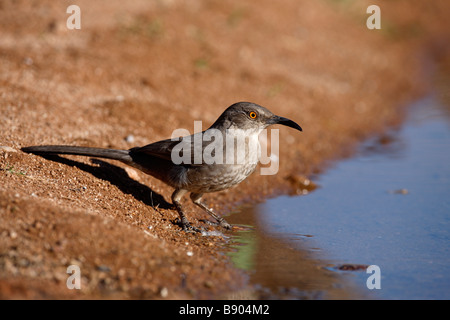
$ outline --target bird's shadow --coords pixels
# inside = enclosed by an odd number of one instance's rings
[[[130,178],[124,169],[104,161],[92,158],[91,162],[99,166],[91,165],[56,155],[43,155],[44,158],[49,160],[76,167],[83,171],[87,172],[100,179],[108,181],[119,188],[123,193],[132,195],[136,199],[154,208],[169,209],[174,209],[173,205],[165,200],[163,196],[155,192],[149,187]]]

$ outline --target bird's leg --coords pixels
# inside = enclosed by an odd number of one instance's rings
[[[173,193],[171,199],[172,197],[172,202],[175,206],[180,218],[180,222],[182,229],[186,232],[197,232],[201,233],[201,230],[197,228],[192,226],[189,222],[184,213],[180,202],[181,198],[187,193],[187,190],[181,189],[176,189]]]
[[[227,229],[232,229],[232,227],[226,220],[219,216],[204,204],[201,200],[202,194],[195,193],[191,193],[190,197],[194,204],[195,204],[204,210],[210,215],[217,221],[219,225]]]

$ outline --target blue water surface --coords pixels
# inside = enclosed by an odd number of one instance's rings
[[[432,95],[411,105],[409,117],[402,127],[363,144],[355,157],[341,162],[312,180],[321,186],[308,195],[296,197],[285,196],[270,200],[260,206],[262,224],[267,232],[285,234],[311,235],[306,242],[321,258],[340,264],[356,264],[379,265],[381,273],[381,289],[370,290],[379,298],[392,299],[450,299],[450,109],[441,105]],[[369,275],[361,271],[357,278],[362,288],[366,288],[366,280]],[[306,243],[303,236],[302,247]]]

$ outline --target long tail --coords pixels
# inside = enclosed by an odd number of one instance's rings
[[[117,160],[125,162],[133,161],[129,154],[129,150],[125,150],[107,149],[101,148],[81,147],[75,146],[53,145],[45,145],[41,146],[35,146],[25,147],[21,149],[23,151],[27,153],[31,153],[39,155],[62,154],[77,155],[97,157]]]

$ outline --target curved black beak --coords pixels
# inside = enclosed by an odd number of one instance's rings
[[[295,122],[287,118],[281,117],[276,115],[271,118],[270,118],[268,122],[271,124],[279,124],[293,128],[297,130],[302,131],[302,128]]]

